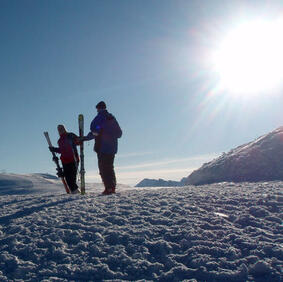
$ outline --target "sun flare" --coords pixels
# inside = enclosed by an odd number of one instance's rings
[[[212,57],[213,70],[218,74],[220,81],[220,88],[229,90],[230,92],[238,94],[253,95],[276,88],[283,81],[283,39],[282,35],[283,27],[283,20],[271,21],[273,22],[261,21],[255,21],[242,24],[230,32],[220,44]]]

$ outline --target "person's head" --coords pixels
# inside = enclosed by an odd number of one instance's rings
[[[96,106],[97,111],[100,112],[98,111],[105,110],[106,109],[106,105],[104,101],[100,101]]]
[[[67,131],[66,130],[64,126],[65,125],[59,124],[57,127],[58,132],[60,136],[64,135]]]

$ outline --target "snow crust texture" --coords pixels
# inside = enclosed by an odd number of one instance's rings
[[[84,196],[63,194],[54,196],[46,194],[24,195],[9,195],[0,197],[0,281],[136,281],[140,280],[153,281],[226,281],[282,281],[283,249],[283,227],[282,222],[283,182],[270,182],[253,184],[245,183],[237,184],[225,183],[194,187],[138,189],[124,190],[115,195],[101,196],[97,193],[90,193]]]

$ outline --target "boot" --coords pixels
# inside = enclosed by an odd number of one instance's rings
[[[112,194],[112,190],[106,189],[101,193],[104,195],[108,195]]]

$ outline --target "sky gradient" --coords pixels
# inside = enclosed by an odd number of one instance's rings
[[[119,151],[115,160],[118,182],[132,185],[145,178],[159,178],[180,180],[203,163],[232,148],[250,141],[283,125],[282,107],[283,97],[282,86],[254,97],[231,95],[226,91],[217,91],[217,77],[209,68],[208,55],[217,43],[234,24],[241,20],[256,17],[270,18],[282,16],[283,1],[200,1],[134,0],[81,1],[73,0],[63,1],[0,0],[0,32],[1,36],[0,53],[0,91],[1,95],[0,112],[1,143],[0,150],[0,170],[15,173],[49,172],[55,174],[55,169],[42,132],[47,131],[55,145],[58,139],[57,124],[65,124],[67,130],[78,133],[78,114],[84,113],[86,135],[91,121],[96,114],[95,106],[101,99],[106,102],[109,112],[115,115],[123,131],[123,136],[119,141]],[[92,152],[93,145],[91,141],[85,143],[86,173],[87,181],[99,182],[96,155]]]

